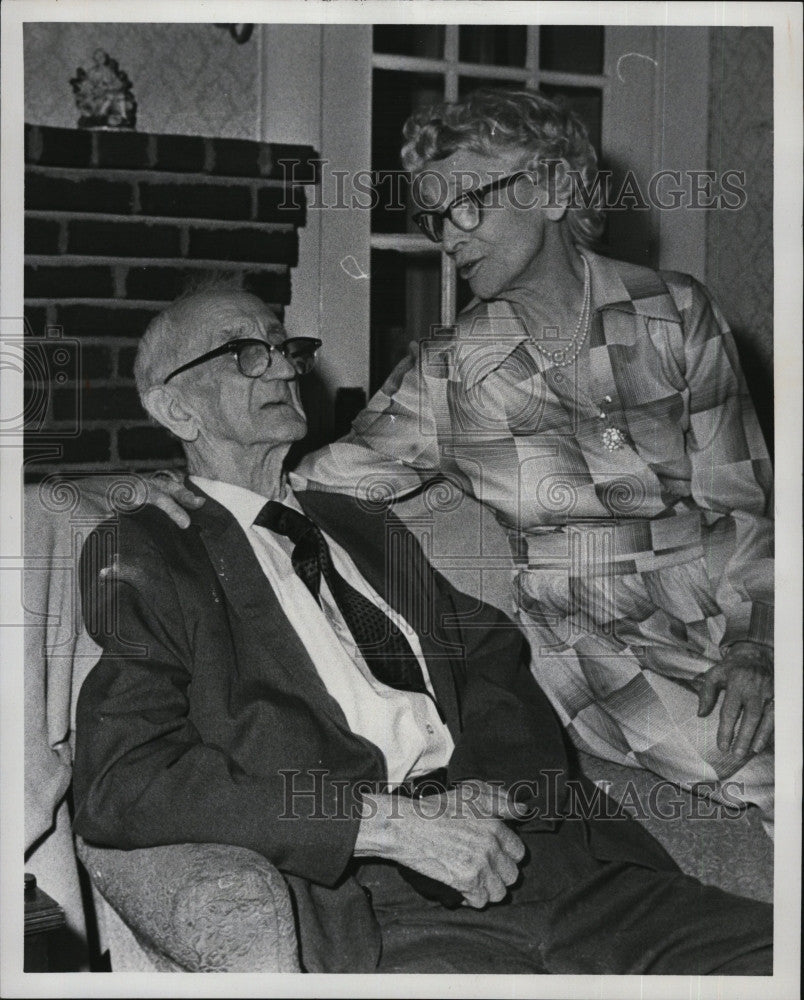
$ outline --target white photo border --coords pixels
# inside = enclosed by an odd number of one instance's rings
[[[532,23],[704,25],[768,25],[774,28],[774,341],[777,484],[777,675],[785,696],[777,698],[777,809],[775,859],[775,975],[769,978],[528,976],[319,976],[81,973],[65,975],[22,973],[22,942],[23,660],[19,575],[23,554],[20,550],[21,448],[0,448],[0,570],[2,609],[0,639],[1,828],[0,910],[0,992],[7,997],[217,996],[472,997],[651,998],[788,998],[797,995],[800,951],[802,702],[801,608],[802,296],[802,9],[797,3],[516,3],[349,0],[276,0],[214,0],[144,0],[7,0],[2,6],[2,215],[0,317],[23,316],[23,23],[29,21],[215,22],[241,15],[242,23]],[[8,412],[22,412],[22,387],[18,372],[0,370],[0,393]]]

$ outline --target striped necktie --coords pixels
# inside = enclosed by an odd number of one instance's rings
[[[320,581],[323,577],[367,665],[376,679],[391,688],[429,695],[420,665],[405,636],[383,611],[346,581],[334,567],[327,542],[319,528],[307,516],[275,501],[268,501],[253,523],[289,538],[294,545],[291,559],[294,570],[319,604]]]

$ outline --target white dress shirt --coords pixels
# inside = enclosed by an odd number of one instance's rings
[[[382,683],[371,673],[322,577],[320,588],[321,607],[294,570],[291,561],[293,543],[285,537],[253,523],[266,501],[265,497],[235,485],[191,475],[191,480],[230,512],[240,524],[286,616],[303,643],[329,694],[338,702],[352,731],[377,745],[385,757],[389,785],[394,785],[446,765],[455,746],[448,729],[441,721],[433,701],[424,694],[397,690]],[[366,582],[345,550],[324,533],[335,569],[352,586],[382,610],[405,635],[419,663],[428,691],[434,693],[416,632]],[[278,501],[301,512],[291,489]]]

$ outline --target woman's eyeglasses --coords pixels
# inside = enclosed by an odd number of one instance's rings
[[[448,219],[456,227],[465,232],[470,232],[479,227],[483,219],[483,210],[489,206],[483,204],[485,198],[493,192],[506,189],[522,176],[533,176],[529,171],[519,171],[515,173],[461,194],[442,210],[423,211],[413,214],[413,220],[432,242],[441,242],[443,238],[444,219]]]
[[[319,339],[308,337],[290,338],[279,344],[272,344],[260,339],[244,338],[232,340],[211,351],[200,356],[172,371],[164,380],[163,385],[167,383],[178,374],[212,359],[228,354],[234,354],[241,375],[250,378],[257,378],[264,374],[271,365],[273,352],[277,351],[285,357],[299,375],[307,374],[314,366],[318,349],[323,345]]]

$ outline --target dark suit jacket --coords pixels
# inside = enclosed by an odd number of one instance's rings
[[[101,526],[88,539],[82,555],[81,576],[85,623],[104,652],[79,693],[74,774],[75,830],[89,842],[126,849],[185,842],[218,842],[248,847],[263,854],[285,873],[295,896],[304,964],[309,971],[372,971],[379,956],[380,938],[368,901],[350,873],[360,814],[359,783],[385,781],[384,757],[375,745],[350,731],[340,706],[328,693],[297,634],[289,624],[241,528],[223,507],[210,498],[183,531],[153,506]],[[350,553],[365,578],[418,632],[437,699],[456,744],[447,772],[450,782],[471,777],[514,783],[554,771],[552,783],[542,778],[532,803],[543,812],[563,802],[568,766],[561,729],[548,702],[530,675],[528,646],[518,629],[501,613],[458,592],[428,564],[416,540],[391,513],[367,511],[341,495],[308,492],[297,497],[308,514]],[[591,823],[592,850],[600,857],[623,857],[658,868],[671,864],[661,848],[628,824],[614,832]]]

